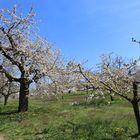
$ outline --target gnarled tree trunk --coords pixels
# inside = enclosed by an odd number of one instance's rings
[[[140,135],[140,117],[139,106],[137,98],[138,100],[138,87],[136,82],[134,82],[133,85],[133,100],[131,102],[133,107],[134,113],[136,120],[138,131],[138,135]]]
[[[20,83],[20,88],[19,99],[19,103],[18,112],[24,112],[28,111],[28,102],[29,88],[30,83],[29,82],[27,79],[23,78]]]
[[[136,120],[138,131],[138,135],[140,135],[140,115],[138,102],[133,102],[132,106],[133,106],[134,113]]]

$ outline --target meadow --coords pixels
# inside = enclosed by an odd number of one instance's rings
[[[4,140],[131,140],[135,138],[130,137],[137,132],[136,124],[131,105],[124,100],[116,99],[111,103],[109,99],[107,100],[100,100],[88,102],[85,102],[85,93],[72,93],[64,95],[64,99],[55,100],[57,99],[52,99],[48,100],[47,98],[39,99],[41,98],[30,98],[29,105],[29,111],[24,113],[16,113],[18,102],[16,101],[9,101],[7,106],[3,106],[2,101],[0,104],[0,136],[4,136]]]

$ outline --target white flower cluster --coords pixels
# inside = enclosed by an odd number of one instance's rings
[[[103,93],[104,92],[98,92],[100,91],[93,93],[95,94],[90,94],[87,99],[88,102],[95,101],[99,99],[105,99],[105,97]]]
[[[72,106],[75,106],[80,104],[76,101],[73,102],[69,104]]]

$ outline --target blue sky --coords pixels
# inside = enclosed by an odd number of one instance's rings
[[[131,42],[131,37],[135,37],[136,39],[140,40],[140,0],[79,0],[0,0],[0,8],[12,7],[12,5],[17,4],[22,11],[25,12],[32,6],[33,6],[37,14],[37,18],[41,20],[39,24],[39,34],[44,37],[47,37],[50,42],[54,43],[56,47],[60,48],[62,53],[66,59],[71,60],[69,59],[74,59],[80,62],[88,60],[87,66],[91,67],[98,63],[99,63],[99,58],[101,54],[113,52],[122,56],[130,58],[136,58],[140,56],[140,45]]]

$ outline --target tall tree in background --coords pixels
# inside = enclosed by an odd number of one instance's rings
[[[140,70],[138,67],[137,62],[140,60],[129,61],[131,62],[127,63],[121,57],[110,57],[110,59],[113,63],[112,64],[114,65],[110,66],[109,65],[108,60],[109,56],[105,55],[103,55],[99,67],[99,72],[94,74],[95,73],[91,72],[93,74],[89,74],[84,71],[83,70],[80,65],[79,68],[81,73],[90,84],[98,89],[102,90],[103,92],[107,90],[113,92],[108,92],[109,95],[113,93],[113,94],[122,98],[126,100],[132,105],[136,121],[138,130],[138,134],[136,136],[140,135],[140,116],[139,105],[140,97],[138,93],[138,85],[140,81]],[[121,58],[119,60],[123,60],[118,63],[118,58]]]
[[[49,73],[54,71],[55,67],[57,67],[56,64],[59,58],[59,51],[53,49],[51,45],[45,40],[37,36],[34,26],[36,23],[35,19],[34,21],[35,12],[34,14],[32,7],[30,10],[28,14],[24,16],[23,15],[18,13],[17,10],[16,5],[12,10],[6,9],[8,10],[2,10],[0,14],[0,68],[1,72],[3,72],[10,82],[19,82],[20,85],[19,102],[18,112],[23,112],[28,110],[28,103],[29,87],[32,82],[36,82],[43,76],[48,74]],[[17,73],[15,77],[12,72],[7,71],[7,68],[3,65],[4,61],[5,58],[17,71]]]
[[[101,57],[101,63],[99,65],[100,72],[103,73],[105,68],[106,70],[107,68],[110,69],[116,69],[121,70],[121,69],[123,66],[125,62],[125,59],[120,56],[113,54],[115,53],[111,53],[107,55],[105,54],[104,53]],[[107,91],[109,92],[111,101],[115,100],[114,99],[114,96],[113,98],[114,94],[113,92],[111,89]]]
[[[63,93],[67,93],[73,91],[75,91],[79,88],[77,87],[81,87],[81,80],[83,80],[83,78],[79,72],[78,73],[77,64],[75,62],[71,61],[67,63],[64,63],[64,61],[62,62],[61,63],[60,67],[57,67],[57,71],[56,69],[55,73],[50,73],[46,78],[45,76],[44,82],[40,82],[38,83],[36,92],[38,92],[38,94],[46,93],[41,91],[43,90],[46,91],[47,94],[52,94],[50,93],[59,94],[63,95]]]
[[[10,96],[15,94],[19,92],[19,87],[17,83],[13,82],[8,82],[10,81],[6,78],[8,77],[4,77],[6,76],[2,73],[0,73],[0,80],[1,78],[0,85],[0,95],[2,95],[4,99],[4,105],[7,105],[8,100]]]

